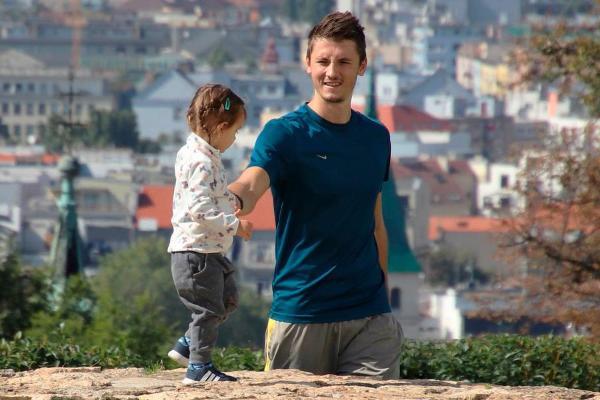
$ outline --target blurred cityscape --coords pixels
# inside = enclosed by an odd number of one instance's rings
[[[572,27],[586,27],[599,21],[593,11],[595,1],[529,0],[341,0],[335,1],[243,0],[1,0],[0,9],[0,253],[7,253],[7,243],[12,242],[24,263],[33,267],[48,263],[59,214],[56,201],[60,192],[59,155],[69,152],[78,158],[82,169],[75,182],[79,230],[84,244],[85,273],[97,273],[99,257],[128,247],[138,238],[155,235],[169,239],[175,155],[188,133],[184,114],[197,87],[210,81],[228,85],[247,102],[248,120],[235,145],[224,153],[224,163],[232,180],[245,168],[260,128],[269,120],[296,108],[312,96],[312,85],[303,67],[308,29],[324,15],[334,9],[352,11],[366,28],[370,66],[375,69],[378,119],[391,131],[393,176],[397,191],[397,205],[406,217],[407,239],[420,264],[417,272],[390,267],[391,305],[410,338],[454,339],[484,332],[520,331],[520,323],[488,321],[472,313],[478,306],[473,294],[500,304],[509,289],[499,283],[521,271],[527,262],[503,256],[499,251],[506,226],[502,221],[522,209],[524,200],[517,188],[520,175],[540,153],[540,142],[551,132],[582,131],[589,119],[579,97],[563,95],[554,84],[522,83],[522,71],[514,61],[535,26],[554,27],[567,18]],[[269,299],[274,262],[274,220],[271,195],[267,191],[250,217],[255,229],[252,241],[236,241],[230,255],[239,270],[239,283]],[[366,79],[360,77],[354,93],[353,108],[364,111],[370,88]],[[568,333],[569,326],[529,323],[528,333]]]

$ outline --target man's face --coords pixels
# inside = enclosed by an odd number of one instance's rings
[[[337,103],[350,102],[357,77],[364,74],[367,64],[366,59],[361,63],[359,60],[359,55],[355,43],[350,40],[345,40],[337,41],[320,38],[314,41],[310,58],[307,58],[307,73],[310,74],[316,96],[326,103]]]

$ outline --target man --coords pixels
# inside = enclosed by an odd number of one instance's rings
[[[276,263],[273,284],[273,300],[265,341],[266,369],[294,368],[318,374],[352,374],[378,376],[387,379],[398,378],[402,332],[399,322],[391,315],[386,290],[387,256],[387,237],[382,214],[381,191],[383,182],[388,179],[390,152],[389,131],[380,124],[351,109],[351,99],[357,76],[364,74],[367,66],[365,38],[363,28],[351,13],[334,12],[326,16],[309,32],[306,69],[312,80],[314,95],[310,101],[296,110],[267,124],[257,140],[249,166],[228,189],[238,196],[241,215],[249,213],[263,193],[270,187],[273,194],[276,223]]]

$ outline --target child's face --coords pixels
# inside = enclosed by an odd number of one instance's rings
[[[243,112],[239,112],[239,115],[235,122],[231,125],[228,125],[225,123],[219,125],[217,135],[215,135],[212,145],[220,151],[223,152],[227,149],[234,143],[236,135],[239,129],[244,125],[245,121],[245,116]]]

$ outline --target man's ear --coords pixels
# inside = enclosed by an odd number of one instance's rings
[[[358,75],[363,76],[367,68],[368,62],[366,57],[360,64],[359,67]]]
[[[305,70],[307,74],[310,74],[311,72],[310,63],[310,59],[311,58],[307,57],[305,59]]]

